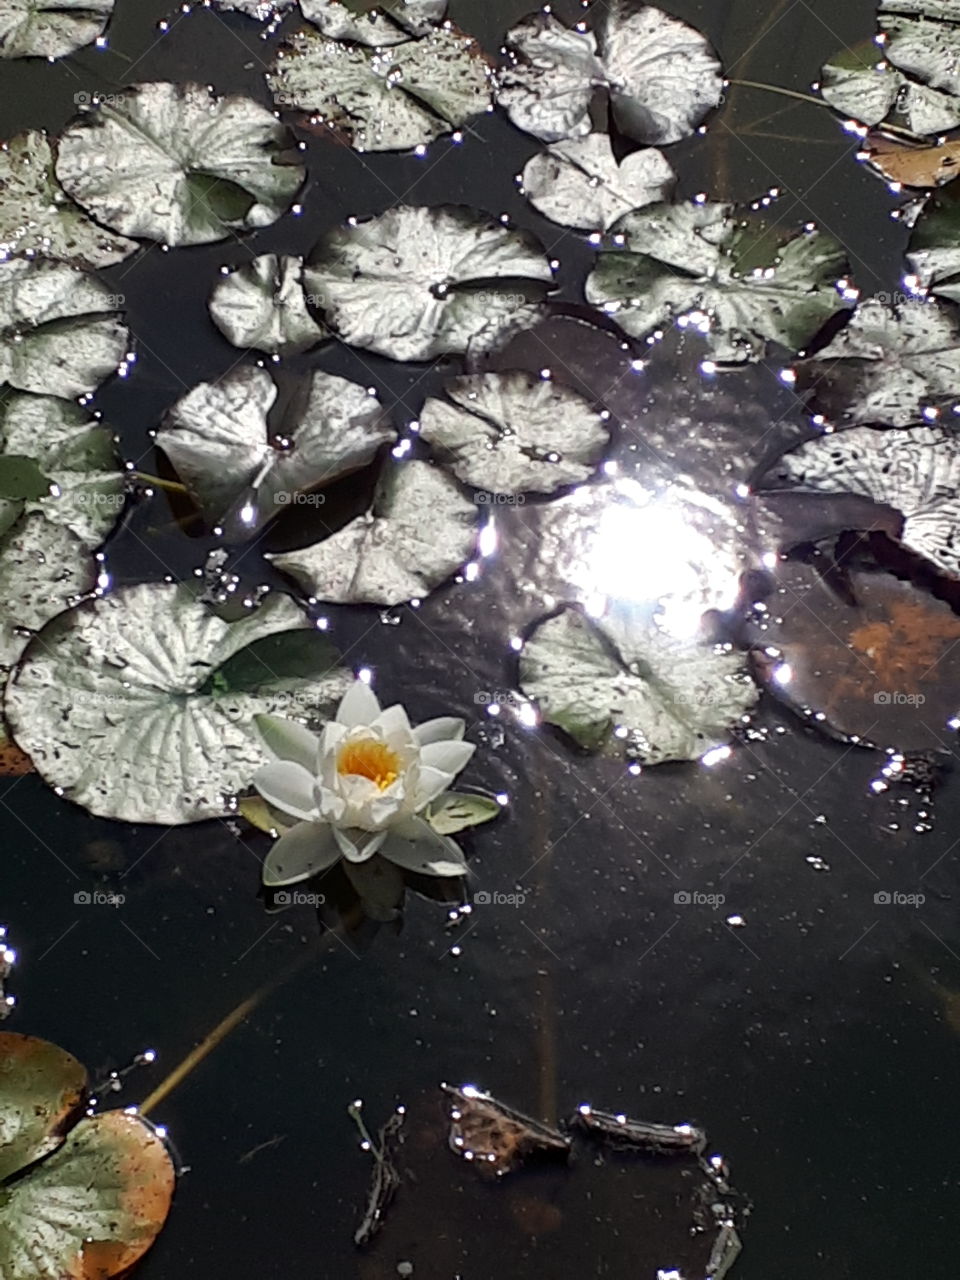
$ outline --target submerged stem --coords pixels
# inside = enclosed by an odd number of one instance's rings
[[[185,494],[189,493],[186,486],[178,482],[169,481],[151,474],[138,471],[128,473],[137,481],[169,491]]]
[[[265,982],[231,1011],[167,1076],[148,1096],[138,1108],[140,1114],[145,1115],[156,1108],[212,1051],[266,999],[275,991],[304,967],[317,953],[319,946],[312,946],[304,949],[286,966]]]

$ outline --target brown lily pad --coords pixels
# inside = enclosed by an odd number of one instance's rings
[[[862,155],[867,164],[888,181],[908,187],[927,188],[941,186],[953,180],[960,171],[960,140],[950,141],[938,146],[924,147],[900,143],[879,135],[872,135]]]
[[[487,1175],[502,1176],[535,1157],[567,1160],[571,1147],[570,1139],[559,1132],[510,1108],[471,1086],[455,1087],[444,1084],[443,1089],[451,1101],[449,1145],[455,1153],[475,1163],[479,1172]]]

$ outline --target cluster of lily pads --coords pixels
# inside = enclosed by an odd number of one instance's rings
[[[674,321],[704,345],[705,368],[739,367],[774,352],[803,357],[826,323],[853,312],[830,346],[796,365],[797,384],[827,404],[820,419],[858,427],[870,460],[875,423],[904,429],[937,415],[956,396],[960,339],[952,303],[923,300],[926,288],[951,300],[960,268],[954,207],[945,192],[916,220],[910,252],[919,301],[898,309],[871,300],[855,308],[842,246],[811,224],[787,233],[769,225],[765,200],[747,207],[672,199],[673,170],[663,150],[697,130],[722,97],[721,67],[704,36],[654,7],[625,1],[592,7],[574,27],[543,10],[508,31],[500,67],[446,20],[443,0],[394,0],[377,8],[304,0],[299,4],[219,3],[257,18],[303,17],[266,76],[277,110],[193,84],[144,83],[89,107],[54,141],[32,132],[3,144],[0,162],[0,596],[18,606],[0,633],[7,726],[46,780],[93,813],[129,821],[190,822],[228,813],[265,758],[256,715],[328,721],[351,680],[325,638],[293,600],[272,592],[251,615],[227,622],[192,585],[146,584],[111,591],[100,548],[120,517],[129,480],[108,428],[86,406],[104,380],[134,357],[121,301],[93,274],[153,242],[172,248],[210,243],[270,225],[294,207],[306,176],[301,135],[327,133],[361,151],[422,149],[496,107],[543,145],[519,179],[531,203],[551,221],[588,234],[599,251],[584,296],[641,349]],[[555,502],[557,530],[582,497],[607,497],[596,476],[614,426],[605,407],[553,378],[483,367],[484,356],[544,315],[556,265],[533,236],[474,209],[399,206],[329,231],[306,259],[268,253],[224,272],[209,301],[211,318],[232,344],[262,356],[188,392],[166,413],[155,440],[207,522],[234,545],[250,540],[294,502],[363,467],[380,467],[371,508],[321,539],[270,557],[303,598],[337,604],[393,606],[420,599],[450,578],[475,553],[485,493]],[[561,583],[561,610],[535,627],[520,656],[520,687],[583,747],[597,748],[624,725],[637,761],[692,759],[723,745],[758,697],[742,654],[628,609],[585,614]],[[414,458],[370,389],[315,369],[301,376],[297,395],[279,399],[274,359],[301,354],[332,340],[403,362],[460,356],[466,369],[421,407]],[[0,5],[0,55],[57,57],[101,36],[112,6],[60,7],[12,0]],[[950,574],[957,571],[946,501],[930,507],[927,474],[954,470],[952,437],[942,433],[935,455],[915,428],[903,440],[902,457],[917,458],[903,541]],[[887,470],[865,466],[852,435],[842,468],[817,461],[827,441],[798,456],[791,479],[805,488],[849,488],[888,501]]]

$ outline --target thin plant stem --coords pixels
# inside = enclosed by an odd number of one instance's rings
[[[831,110],[830,105],[823,100],[812,95],[774,85],[748,80],[730,78],[727,83],[733,85],[776,94]],[[929,139],[910,130],[893,124],[884,123],[877,126],[878,131],[890,133],[924,146],[931,145]]]
[[[186,486],[178,482],[170,481],[150,474],[138,471],[129,473],[136,481],[158,487],[168,491],[184,494],[188,493]]]
[[[215,1049],[272,994],[303,968],[319,951],[319,945],[306,948],[276,974],[265,982],[221,1020],[217,1025],[160,1083],[139,1106],[138,1111],[143,1116],[154,1110]]]

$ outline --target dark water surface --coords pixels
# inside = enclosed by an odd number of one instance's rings
[[[582,1163],[567,1177],[542,1174],[487,1188],[432,1140],[438,1081],[473,1081],[534,1115],[553,1121],[584,1101],[657,1121],[701,1123],[754,1203],[737,1280],[954,1280],[956,1260],[960,935],[954,902],[960,783],[949,775],[935,797],[933,830],[909,787],[873,794],[881,755],[824,739],[773,703],[762,704],[756,734],[716,768],[664,766],[633,777],[620,760],[580,758],[557,735],[488,716],[477,694],[516,686],[511,640],[538,612],[516,592],[517,565],[535,512],[503,518],[503,547],[474,582],[454,584],[383,622],[377,609],[330,611],[332,636],[350,664],[371,666],[383,701],[403,700],[416,720],[443,713],[464,714],[480,748],[464,780],[511,797],[506,816],[466,843],[479,891],[526,895],[522,905],[478,905],[458,933],[445,932],[445,908],[409,894],[403,933],[382,932],[368,945],[328,937],[320,956],[280,989],[157,1109],[187,1166],[170,1222],[140,1271],[145,1280],[216,1280],[244,1276],[307,1280],[388,1277],[408,1259],[418,1280],[580,1275],[650,1280],[677,1255],[649,1232],[650,1204],[673,1202],[672,1175]],[[0,792],[3,863],[0,915],[21,955],[13,1029],[51,1038],[97,1069],[154,1046],[160,1059],[124,1096],[136,1102],[238,1003],[318,937],[310,907],[268,916],[257,896],[265,839],[226,822],[168,831],[93,820],[28,776]],[[287,217],[249,240],[163,254],[157,247],[104,274],[125,296],[140,359],[128,379],[105,386],[96,403],[121,433],[127,456],[152,469],[147,431],[185,390],[230,368],[238,356],[208,321],[204,302],[222,266],[268,250],[306,253],[326,226],[397,203],[465,202],[532,228],[562,265],[563,297],[576,302],[590,255],[582,240],[539,218],[517,193],[514,177],[537,145],[491,115],[458,147],[440,140],[425,157],[362,156],[314,141],[303,217]],[[813,219],[845,242],[861,290],[896,290],[905,231],[889,218],[895,198],[851,158],[856,145],[826,110],[737,88],[706,134],[670,150],[684,193],[745,200],[779,186],[778,217],[791,226]],[[670,339],[618,393],[619,459],[642,471],[644,440],[724,503],[769,452],[804,433],[806,418],[772,365],[710,382],[697,374],[698,353]],[[173,16],[158,0],[119,0],[108,52],[86,50],[58,65],[0,65],[0,136],[33,126],[59,131],[74,112],[74,94],[113,91],[130,79],[195,79],[267,101],[262,72],[268,49],[253,22],[204,10]],[[663,6],[709,33],[730,75],[806,90],[825,58],[873,31],[867,0],[672,0]],[[359,1096],[373,1125],[405,1102],[423,1174],[402,1189],[396,1215],[374,1257],[359,1257],[351,1239],[370,1171],[345,1108]],[[183,537],[162,495],[139,507],[109,555],[117,581],[187,577],[215,540]],[[375,386],[405,426],[446,370],[400,365],[332,345],[302,360]],[[529,0],[452,0],[451,16],[493,50]],[[551,358],[579,377],[603,363],[560,326]],[[123,907],[75,905],[74,893],[100,886],[124,892]],[[657,539],[624,549],[625,570],[669,553]],[[926,894],[921,907],[878,904],[877,893]],[[725,896],[720,908],[676,901],[681,893]]]

